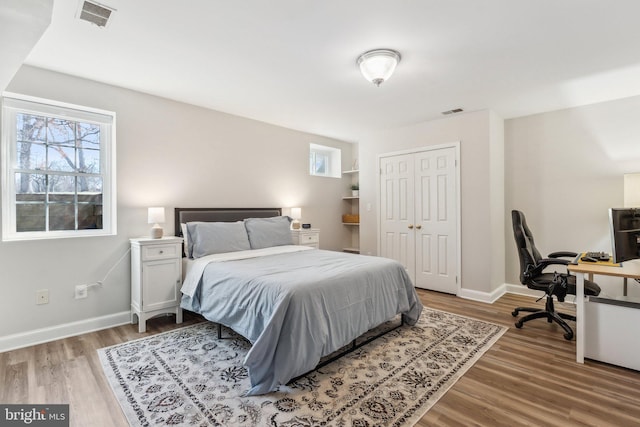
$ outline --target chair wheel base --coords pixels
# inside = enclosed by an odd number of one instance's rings
[[[512,316],[516,316],[521,312],[530,312],[530,314],[520,318],[514,323],[515,327],[519,329],[523,327],[524,323],[534,319],[542,318],[546,318],[548,323],[556,322],[564,331],[564,339],[571,341],[574,337],[574,333],[570,326],[566,322],[565,320],[571,320],[575,321],[575,316],[563,313],[555,312],[552,301],[548,296],[546,310],[542,310],[537,308],[525,307],[518,307],[513,310]]]

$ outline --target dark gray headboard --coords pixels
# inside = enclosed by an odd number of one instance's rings
[[[231,222],[240,221],[249,218],[265,218],[279,216],[282,214],[281,208],[175,208],[175,235],[182,238],[182,230],[180,224],[194,221],[215,222]]]

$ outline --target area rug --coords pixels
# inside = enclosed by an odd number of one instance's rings
[[[428,410],[498,339],[508,329],[497,325],[425,307],[421,317],[415,326],[403,326],[274,392],[263,396],[242,397],[243,392],[251,386],[242,362],[250,346],[249,342],[227,329],[223,329],[225,339],[217,339],[216,325],[207,322],[98,350],[104,371],[128,421],[133,426],[171,425],[198,426],[270,426],[276,427],[349,426],[413,426]]]

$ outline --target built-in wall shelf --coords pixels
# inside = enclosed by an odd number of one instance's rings
[[[346,226],[345,231],[347,234],[343,244],[347,247],[342,248],[344,252],[355,253],[360,253],[359,248],[359,192],[352,190],[352,186],[359,183],[359,172],[356,161],[354,164],[354,169],[350,170],[345,170],[342,172],[343,182],[348,195],[342,196],[343,204],[343,220],[342,224]],[[343,222],[346,220],[351,222]]]
[[[353,253],[355,254],[359,254],[360,252],[361,251],[357,248],[352,248],[346,247],[348,248],[343,248],[343,252]]]

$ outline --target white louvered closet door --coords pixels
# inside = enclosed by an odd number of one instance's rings
[[[456,294],[458,289],[457,278],[457,244],[456,169],[455,148],[451,147],[380,158],[381,185],[380,204],[381,224],[381,255],[397,260],[405,266],[416,287]]]

